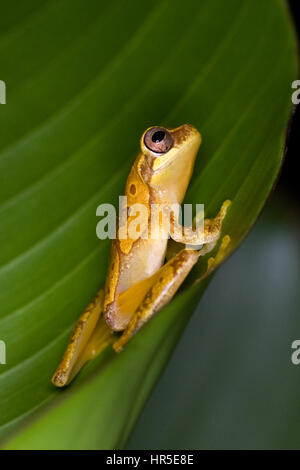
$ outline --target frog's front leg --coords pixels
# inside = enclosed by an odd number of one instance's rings
[[[171,214],[170,223],[170,235],[175,241],[183,244],[194,245],[204,245],[201,254],[205,254],[212,250],[216,244],[220,236],[223,221],[226,215],[228,208],[231,203],[230,199],[223,202],[223,203],[219,212],[215,218],[211,219],[204,219],[203,229],[201,226],[198,230],[194,230],[193,227],[185,227],[179,224],[174,214]]]
[[[129,340],[153,315],[170,301],[191,270],[198,260],[199,254],[196,250],[183,249],[173,258],[160,268],[158,272],[148,279],[149,284],[149,289],[131,319],[127,327],[121,336],[113,345],[114,351],[120,352]],[[132,287],[131,294],[134,294]]]
[[[103,313],[104,289],[101,289],[97,294],[94,300],[87,307],[76,323],[71,337],[62,359],[52,378],[52,383],[58,387],[62,387],[68,384],[75,376],[84,364],[91,359],[97,356],[108,344],[112,343],[114,339],[111,331],[104,320]]]

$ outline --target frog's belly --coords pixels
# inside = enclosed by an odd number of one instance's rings
[[[104,310],[104,315],[107,323],[113,330],[117,331],[124,330],[128,324],[133,314],[151,286],[151,280],[147,281],[152,275],[158,271],[164,262],[168,239],[156,240],[140,240],[133,244],[130,254],[121,254],[119,261],[119,274],[115,292],[114,299],[111,303],[107,304]]]
[[[125,291],[136,283],[149,277],[159,270],[163,264],[165,259],[167,245],[168,239],[156,240],[152,240],[148,239],[144,240],[140,239],[134,245],[131,251],[128,255],[123,255],[120,261],[120,269],[118,285],[116,291],[118,293]]]

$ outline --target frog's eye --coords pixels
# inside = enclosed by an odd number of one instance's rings
[[[144,142],[147,148],[151,151],[156,153],[163,154],[169,151],[173,145],[173,139],[169,131],[162,127],[154,127],[149,129],[146,133],[144,137]]]

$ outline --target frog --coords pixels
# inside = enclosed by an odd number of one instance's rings
[[[84,364],[97,356],[110,345],[116,353],[120,353],[134,335],[158,312],[171,301],[201,256],[205,255],[213,250],[221,236],[223,222],[231,202],[228,198],[223,202],[217,215],[213,219],[205,218],[202,226],[195,228],[195,223],[185,227],[180,223],[177,208],[182,204],[193,173],[196,158],[202,139],[198,130],[192,124],[184,124],[175,128],[152,126],[145,130],[140,139],[140,150],[131,168],[125,187],[126,204],[122,209],[128,217],[118,222],[116,237],[112,241],[105,286],[101,288],[76,323],[65,352],[52,378],[52,383],[59,388],[68,385],[78,373]],[[134,220],[131,210],[137,203],[146,208],[146,216],[139,226],[135,233],[128,235],[129,222]],[[211,271],[216,259],[221,260],[231,237],[227,235],[223,238],[217,257],[209,259],[207,272]],[[159,227],[148,223],[153,213],[153,207],[160,207],[164,208],[154,220]],[[166,212],[170,220],[165,225]],[[150,236],[158,228],[155,236]]]

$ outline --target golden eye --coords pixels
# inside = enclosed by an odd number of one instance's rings
[[[146,146],[150,151],[161,154],[165,153],[169,151],[173,145],[173,139],[169,131],[162,127],[151,127],[146,133],[144,137],[144,142]]]

